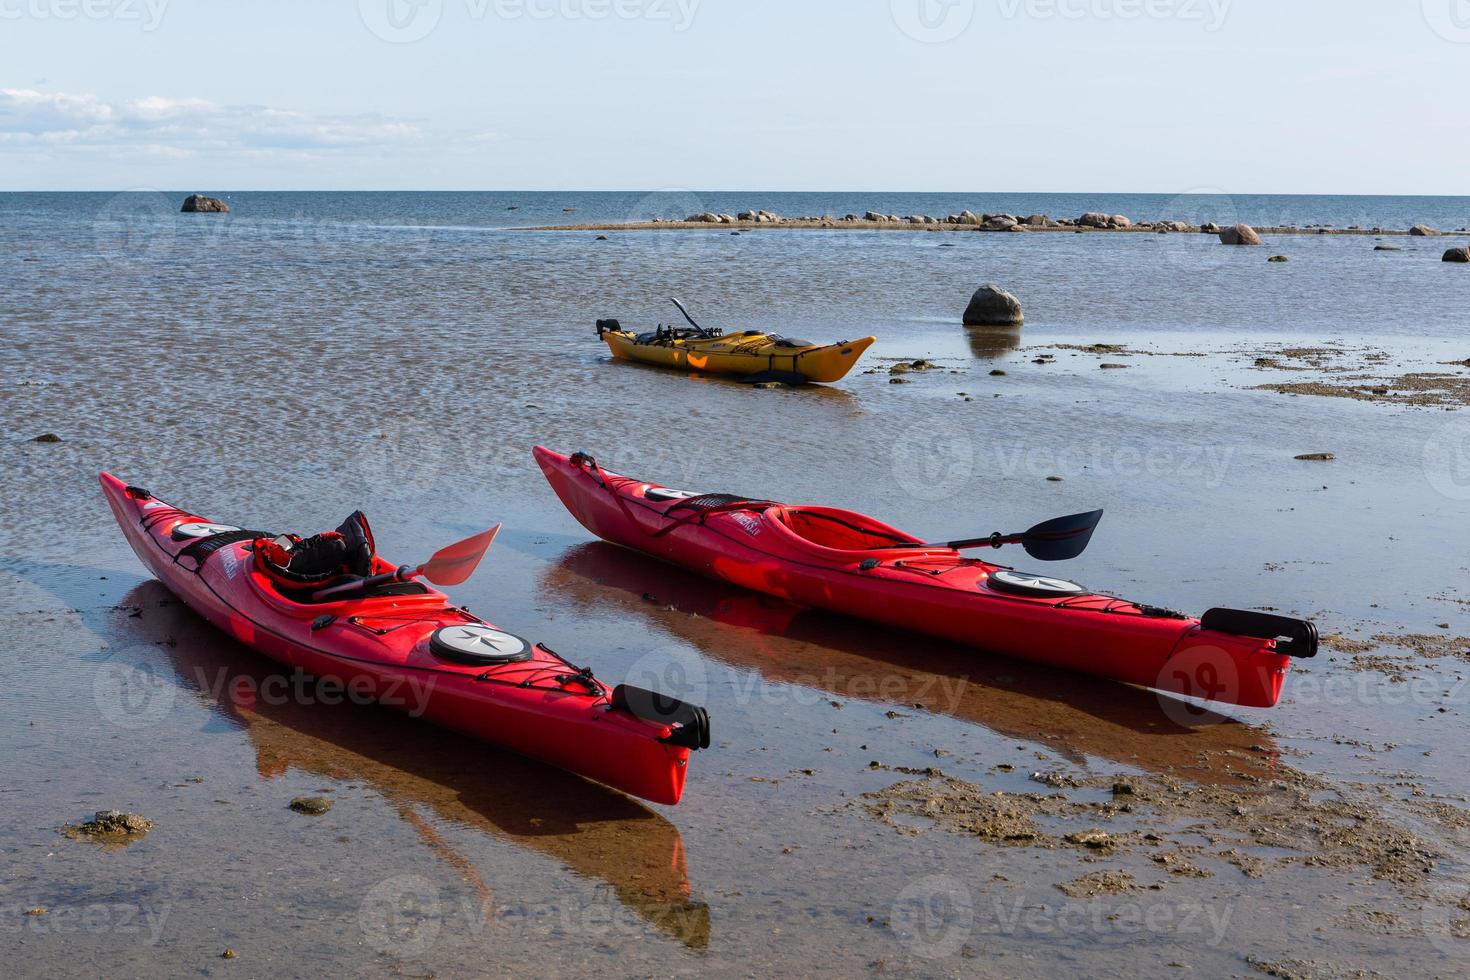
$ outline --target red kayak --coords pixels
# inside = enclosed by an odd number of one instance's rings
[[[676,490],[606,472],[585,452],[568,457],[537,446],[535,457],[559,498],[589,531],[608,541],[759,592],[1005,654],[1172,693],[1250,707],[1270,707],[1278,702],[1290,657],[1314,657],[1318,633],[1310,622],[1256,612],[1216,609],[1197,620],[1169,610],[1090,592],[1076,584],[967,557],[953,547],[934,545],[859,513],[819,506],[791,506],[725,494],[705,494]]]
[[[451,603],[447,596],[416,582],[393,582],[349,598],[331,597],[323,601],[284,591],[257,558],[256,543],[273,535],[219,524],[168,504],[104,472],[99,479],[112,511],[134,551],[153,574],[194,611],[237,640],[271,658],[316,677],[333,679],[346,690],[657,803],[676,805],[682,796],[690,751],[709,745],[708,715],[700,708],[624,685],[612,690],[547,648],[501,631]],[[369,572],[391,579],[397,568],[373,553]]]

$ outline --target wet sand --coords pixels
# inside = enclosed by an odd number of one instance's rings
[[[7,372],[0,562],[0,757],[4,759],[0,946],[21,975],[360,971],[374,974],[831,972],[1046,977],[1064,970],[1162,975],[1457,975],[1470,960],[1464,734],[1470,605],[1454,406],[1288,396],[1262,383],[1459,370],[1458,306],[1424,284],[1423,337],[1327,326],[1363,313],[1298,284],[1267,301],[1294,328],[1266,337],[1228,297],[1281,271],[1198,252],[1179,236],[1089,242],[1087,249],[1152,248],[1163,274],[1131,314],[1118,295],[1070,320],[1055,313],[1075,256],[1025,253],[1032,321],[1014,337],[965,330],[941,313],[915,320],[941,252],[793,252],[772,237],[732,259],[677,236],[651,235],[601,258],[515,232],[475,253],[423,244],[384,257],[347,241],[261,256],[256,243],[226,241],[125,262],[70,255],[65,283],[88,291],[65,332],[58,312],[18,314],[0,364]],[[716,745],[694,758],[685,803],[655,808],[372,707],[337,703],[213,632],[147,580],[113,525],[92,481],[104,466],[220,520],[311,532],[365,506],[385,554],[400,559],[504,519],[494,557],[455,597],[617,680],[659,686],[711,707]],[[527,452],[533,443],[595,451],[607,466],[681,486],[852,506],[936,537],[991,531],[1101,504],[1109,510],[1091,550],[1065,573],[1094,587],[1196,612],[1223,604],[1315,617],[1332,638],[1316,661],[1297,664],[1276,710],[1224,712],[869,627],[743,593],[591,541],[545,488]],[[807,335],[880,334],[865,366],[833,390],[764,390],[606,361],[589,323],[665,292],[694,292],[731,327],[762,324],[775,304]],[[153,829],[120,847],[66,838],[62,829],[109,808],[144,815]],[[1289,273],[1337,279],[1363,246],[1345,239],[1304,244]],[[7,309],[41,311],[59,284],[5,276]],[[170,285],[177,272],[231,300],[201,312]],[[1101,251],[1095,290],[1138,265],[1138,255]],[[938,366],[891,386],[888,365],[924,358]],[[584,270],[548,292],[535,284],[577,255]],[[975,252],[955,279],[976,279],[996,257]],[[320,817],[289,808],[303,795],[333,802]],[[1175,281],[1206,292],[1199,303],[1178,303]]]

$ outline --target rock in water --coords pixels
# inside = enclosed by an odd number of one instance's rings
[[[1423,224],[1418,224],[1409,229],[1409,235],[1416,237],[1431,237],[1441,234],[1438,230]]]
[[[1285,255],[1274,255],[1269,258],[1267,262],[1276,263],[1284,263],[1289,261],[1289,257]]]
[[[1449,263],[1470,263],[1470,247],[1460,247],[1447,250],[1443,256],[1442,261]]]
[[[332,809],[333,801],[324,797],[297,797],[290,802],[289,808],[296,812],[313,816],[323,815]]]
[[[227,203],[220,199],[198,194],[194,194],[185,199],[180,213],[228,213],[230,209]]]
[[[1222,243],[1228,245],[1260,245],[1264,243],[1257,232],[1250,226],[1243,223],[1219,230],[1219,238]]]
[[[141,815],[110,810],[96,812],[93,820],[73,825],[67,825],[61,830],[65,836],[75,839],[85,838],[102,841],[126,842],[143,836],[153,828],[154,823]]]
[[[61,437],[54,433],[44,433],[29,440],[34,443],[49,444],[53,444],[62,442]]]
[[[964,313],[963,322],[966,326],[1020,326],[1025,320],[1020,302],[1015,296],[993,284],[988,284],[979,288],[973,295]]]

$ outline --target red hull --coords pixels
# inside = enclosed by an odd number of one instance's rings
[[[1203,629],[1198,620],[1160,615],[1156,610],[1110,596],[1027,597],[1000,592],[990,585],[991,573],[1003,568],[944,548],[923,547],[921,540],[860,514],[828,508],[789,508],[767,503],[696,513],[678,500],[651,499],[647,493],[667,488],[601,471],[593,464],[537,447],[535,457],[559,498],[588,530],[604,539],[740,586],[800,603],[927,634],[998,653],[1169,692],[1250,707],[1271,707],[1279,700],[1288,662],[1273,640]],[[819,517],[853,541],[820,542],[821,535],[802,524]],[[861,547],[876,540],[915,544],[914,548]]]
[[[99,478],[106,497],[130,544],[147,568],[189,607],[223,631],[266,656],[314,676],[335,679],[350,691],[657,803],[675,805],[682,796],[690,749],[663,742],[675,729],[614,707],[608,689],[573,678],[567,663],[538,645],[528,661],[490,667],[463,665],[438,658],[428,643],[436,628],[481,622],[437,592],[303,605],[284,599],[255,567],[249,541],[226,544],[197,566],[184,552],[191,539],[175,540],[176,527],[206,519],[170,506],[104,472]],[[378,572],[395,568],[377,558]]]

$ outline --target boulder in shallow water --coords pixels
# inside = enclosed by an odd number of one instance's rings
[[[1027,216],[1024,220],[1024,224],[1031,227],[1059,227],[1059,223],[1044,213],[1038,213]]]
[[[1458,247],[1447,250],[1443,256],[1442,261],[1449,263],[1470,263],[1470,247]]]
[[[1133,223],[1128,217],[1121,215],[1112,215],[1109,220],[1110,227],[1124,229],[1132,227]]]
[[[1243,223],[1219,230],[1219,238],[1222,243],[1228,245],[1263,245],[1262,240],[1257,232],[1250,226]]]
[[[181,209],[181,213],[228,213],[230,209],[227,203],[220,199],[198,194],[194,194],[186,198]]]
[[[153,828],[153,822],[140,815],[111,810],[96,812],[94,819],[78,824],[69,824],[62,828],[63,835],[73,839],[89,839],[107,842],[127,842],[143,836]]]
[[[720,216],[712,212],[703,212],[691,215],[685,221],[689,223],[720,223]]]
[[[993,284],[987,284],[979,288],[973,295],[964,313],[963,322],[966,326],[1019,326],[1025,321],[1020,301],[1012,294]]]
[[[1101,228],[1108,228],[1112,220],[1112,216],[1098,212],[1089,212],[1084,214],[1078,219],[1077,224],[1084,227]]]
[[[1438,230],[1423,224],[1417,224],[1409,229],[1409,235],[1415,237],[1428,237],[1437,236],[1441,234]]]
[[[1017,227],[1018,223],[1013,217],[1006,215],[995,215],[987,217],[984,222],[983,227],[988,230],[995,231],[1007,231]]]
[[[1289,261],[1289,257],[1285,255],[1273,255],[1267,261],[1271,263],[1284,263]]]

